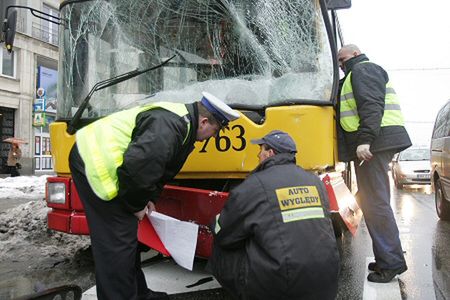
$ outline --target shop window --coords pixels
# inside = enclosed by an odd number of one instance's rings
[[[50,142],[50,137],[42,137],[42,155],[51,155]]]
[[[47,171],[53,169],[53,163],[51,154],[51,150],[50,137],[48,133],[42,132],[42,127],[38,127],[40,128],[35,128],[34,147],[34,167],[35,171]]]

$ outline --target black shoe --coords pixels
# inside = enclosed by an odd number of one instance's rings
[[[396,269],[381,269],[372,273],[369,274],[367,278],[369,282],[383,283],[387,283],[391,281],[395,276],[401,274],[407,270],[407,268],[406,264]]]
[[[368,270],[371,271],[376,272],[380,271],[379,267],[377,266],[376,262],[372,262],[368,264]]]
[[[168,294],[164,292],[159,292],[150,290],[143,296],[139,296],[138,299],[141,300],[168,300],[169,298]]]

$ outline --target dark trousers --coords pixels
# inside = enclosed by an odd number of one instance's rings
[[[72,177],[85,210],[89,226],[92,250],[95,264],[95,270],[97,294],[98,299],[121,299],[126,300],[135,299],[146,294],[148,290],[143,272],[140,266],[140,253],[138,249],[137,232],[138,220],[134,214],[126,210],[118,198],[110,201],[105,201],[97,197],[91,188],[85,175],[83,162],[75,145],[70,153],[69,160]]]
[[[398,228],[395,219],[390,203],[390,186],[388,174],[388,165],[394,155],[394,151],[382,151],[384,152],[375,153],[370,161],[365,161],[360,167],[358,163],[355,163],[359,197],[358,196],[359,204],[363,212],[366,224],[373,243],[373,250],[376,262],[379,267],[383,269],[395,269],[405,264],[405,261],[400,241]]]
[[[20,174],[16,166],[8,166],[10,174],[11,174],[11,177],[15,177],[20,176]]]
[[[261,291],[260,285],[271,277],[275,278],[279,275],[270,273],[264,274],[257,274],[253,276],[248,275],[251,263],[251,258],[247,254],[245,248],[233,250],[226,250],[213,243],[213,252],[208,263],[207,271],[211,271],[215,278],[233,299],[248,300],[296,299],[309,300],[319,300],[335,299],[337,294],[338,284],[338,266],[327,266],[328,273],[322,276],[322,282],[318,283],[313,281],[299,282],[297,277],[298,286],[289,294],[279,286],[267,284],[272,291],[272,295]],[[304,289],[298,287],[300,285],[309,287]],[[296,276],[290,275],[291,278],[295,278]],[[305,276],[304,279],[309,280]]]
[[[247,263],[245,260],[246,254],[245,249],[233,250],[227,250],[221,249],[215,242],[213,245],[213,252],[208,262],[207,270],[211,272],[224,289],[235,299],[247,299],[245,292],[245,270]]]

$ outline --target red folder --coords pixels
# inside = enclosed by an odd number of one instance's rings
[[[138,241],[154,249],[167,256],[170,256],[170,254],[165,247],[159,237],[150,221],[147,216],[145,216],[142,221],[139,222],[138,231]]]

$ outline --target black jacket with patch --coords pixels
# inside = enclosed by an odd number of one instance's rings
[[[399,152],[411,146],[411,141],[407,132],[404,126],[389,126],[381,127],[381,123],[384,112],[385,103],[386,85],[389,80],[388,74],[383,68],[376,64],[372,63],[360,63],[370,61],[363,53],[350,59],[344,63],[345,70],[347,75],[352,72],[351,82],[360,120],[360,124],[359,129],[355,132],[347,132],[340,128],[341,134],[337,135],[340,137],[339,158],[342,161],[350,161],[356,159],[356,149],[358,145],[365,144],[370,144],[370,151],[374,153],[387,150],[395,150]]]
[[[232,190],[218,221],[221,230],[215,235],[213,253],[210,262],[214,274],[221,284],[237,298],[248,299],[334,299],[336,295],[339,266],[339,256],[328,210],[329,206],[327,194],[324,186],[318,177],[307,172],[295,165],[295,156],[291,154],[278,154],[262,162],[242,184]],[[294,203],[306,203],[293,192],[291,196],[277,196],[276,190],[290,188],[295,191],[298,186],[316,190],[322,204],[314,205],[321,213],[323,217],[298,220],[289,216],[283,219],[282,212],[295,212]]]

